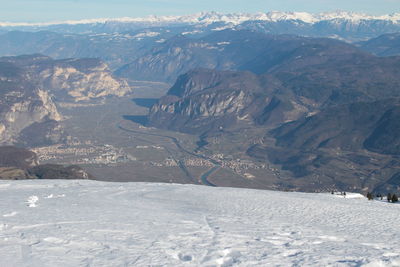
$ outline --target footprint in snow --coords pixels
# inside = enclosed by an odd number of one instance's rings
[[[187,262],[192,261],[193,257],[190,255],[186,255],[179,253],[179,254],[178,256],[181,261]]]
[[[34,196],[31,196],[28,198],[26,204],[27,202],[28,206],[32,208],[37,207],[37,204],[36,204],[39,199],[38,197],[33,195]]]

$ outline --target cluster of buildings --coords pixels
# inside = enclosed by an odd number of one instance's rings
[[[89,145],[72,146],[60,145],[56,145],[37,148],[31,150],[36,153],[40,162],[50,163],[53,162],[68,164],[113,164],[126,162],[136,160],[136,158],[126,153],[121,149],[116,148],[111,145],[106,144],[101,146]]]

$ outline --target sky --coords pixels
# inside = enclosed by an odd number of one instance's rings
[[[45,22],[67,20],[102,18],[133,17],[142,17],[150,15],[181,15],[197,13],[203,11],[216,11],[224,13],[238,13],[242,12],[249,13],[276,11],[304,11],[314,13],[338,10],[360,12],[375,15],[389,14],[400,12],[400,0],[0,0],[0,21],[17,22]]]

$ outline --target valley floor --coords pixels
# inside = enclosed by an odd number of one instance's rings
[[[139,183],[111,183],[91,181],[32,180],[28,181],[0,181],[0,266],[330,266],[400,266],[400,230],[398,224],[400,205],[368,200],[357,194],[350,194],[345,198],[329,194],[309,194],[226,188],[217,188],[201,186]]]

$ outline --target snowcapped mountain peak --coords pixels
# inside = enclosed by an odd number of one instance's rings
[[[266,13],[263,20],[273,21],[275,22],[279,21],[292,20],[299,20],[308,23],[314,23],[318,21],[317,16],[310,13],[304,12],[285,12],[274,11]]]
[[[377,16],[369,15],[364,13],[360,13],[344,11],[335,11],[333,12],[326,12],[318,14],[319,18],[317,19],[321,21],[324,20],[337,20],[337,19],[353,21],[370,20],[380,20],[391,21],[394,23],[400,23],[400,13],[387,14],[385,15]]]
[[[400,24],[400,13],[396,13],[378,16],[376,16],[360,13],[344,11],[325,12],[316,14],[304,12],[288,12],[272,11],[264,13],[261,12],[252,14],[246,13],[240,13],[224,14],[213,11],[211,12],[202,12],[194,14],[181,16],[158,16],[152,15],[145,17],[132,17],[91,19],[75,20],[48,22],[31,23],[23,22],[19,23],[11,22],[0,22],[0,27],[26,27],[33,26],[40,27],[44,26],[61,25],[97,24],[112,23],[137,23],[160,24],[209,24],[219,22],[236,25],[248,21],[268,21],[275,22],[291,20],[297,20],[313,24],[321,21],[338,20],[360,21],[363,20],[384,20]]]

